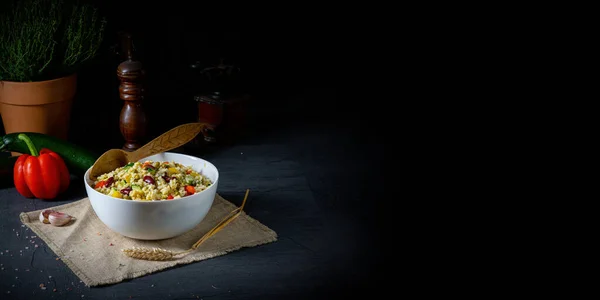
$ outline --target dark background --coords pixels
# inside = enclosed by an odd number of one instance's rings
[[[310,122],[318,119],[330,122],[348,118],[349,113],[358,112],[358,105],[347,99],[345,103],[341,101],[338,86],[353,64],[358,67],[362,58],[356,56],[354,51],[347,51],[353,46],[345,36],[350,32],[338,17],[328,14],[307,14],[301,10],[287,10],[281,13],[247,14],[232,14],[225,10],[212,12],[210,8],[177,2],[172,6],[154,6],[138,1],[99,1],[98,6],[108,21],[104,50],[93,65],[79,73],[80,83],[78,97],[74,107],[73,122],[82,126],[73,126],[72,138],[85,144],[101,137],[111,139],[111,143],[121,143],[118,125],[118,118],[123,102],[118,96],[117,66],[121,62],[119,32],[126,31],[133,35],[136,58],[143,63],[146,72],[144,108],[147,114],[149,139],[179,124],[197,120],[198,112],[193,97],[197,82],[189,65],[197,61],[204,66],[218,63],[220,58],[241,68],[240,90],[251,96],[248,109],[251,117],[261,117],[266,129],[283,126],[291,119]],[[90,107],[98,114],[90,116]],[[96,135],[93,140],[87,135]]]
[[[223,59],[240,67],[242,71],[241,89],[251,97],[247,107],[247,120],[238,140],[206,146],[206,151],[221,151],[236,144],[267,144],[283,140],[291,148],[290,157],[302,163],[302,171],[310,175],[307,179],[319,207],[329,216],[343,216],[352,222],[347,228],[338,224],[339,241],[355,240],[353,250],[341,245],[320,245],[321,248],[337,249],[343,259],[332,259],[331,270],[319,284],[305,278],[305,289],[317,288],[311,296],[370,296],[373,290],[381,290],[382,273],[388,263],[384,259],[382,214],[388,203],[398,200],[385,197],[385,177],[383,171],[385,144],[390,137],[385,135],[380,100],[363,87],[375,74],[365,72],[365,66],[377,63],[378,57],[365,50],[371,33],[357,15],[347,17],[343,12],[298,6],[254,8],[264,13],[245,12],[236,14],[180,2],[169,1],[154,5],[139,1],[97,1],[97,5],[108,22],[103,48],[96,61],[78,73],[78,90],[73,108],[69,140],[101,153],[109,148],[120,148],[124,141],[119,130],[119,117],[123,102],[118,95],[117,67],[121,62],[119,32],[126,31],[132,34],[135,46],[135,57],[143,63],[146,72],[144,108],[148,117],[148,140],[178,125],[197,120],[198,112],[193,96],[197,83],[190,75],[190,64],[199,61],[206,65],[218,62]],[[326,223],[337,224],[334,218]]]
[[[119,32],[128,32],[133,36],[136,59],[142,62],[146,73],[144,110],[147,116],[147,141],[179,124],[196,121],[198,116],[197,104],[193,99],[199,81],[192,76],[191,64],[197,62],[204,66],[215,65],[221,60],[241,68],[240,91],[251,97],[247,110],[250,121],[259,119],[263,130],[285,126],[291,121],[304,122],[324,122],[352,128],[356,132],[361,131],[360,139],[376,138],[384,128],[375,126],[381,121],[376,114],[381,104],[374,95],[380,87],[370,90],[365,89],[366,83],[381,77],[369,69],[381,60],[369,44],[378,31],[368,27],[368,22],[353,14],[348,14],[341,10],[292,4],[287,7],[258,7],[227,10],[205,6],[194,2],[172,1],[150,4],[146,1],[111,1],[85,0],[96,6],[107,21],[104,43],[95,60],[78,72],[78,89],[73,108],[70,140],[101,151],[122,146],[123,138],[119,130],[119,117],[123,102],[119,97],[116,69],[124,59]]]

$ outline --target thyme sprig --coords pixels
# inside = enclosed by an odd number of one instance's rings
[[[71,3],[67,6],[64,0],[21,0],[13,2],[9,9],[3,9],[0,15],[0,80],[6,80],[24,82],[54,79],[76,72],[80,67],[94,58],[97,54],[103,40],[106,20],[100,17],[97,9],[87,4]]]

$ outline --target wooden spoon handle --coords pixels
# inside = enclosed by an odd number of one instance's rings
[[[178,126],[164,133],[145,145],[130,154],[130,158],[129,161],[137,161],[145,157],[171,150],[184,145],[196,137],[203,129],[207,127],[207,124],[194,122],[196,123],[189,123]]]

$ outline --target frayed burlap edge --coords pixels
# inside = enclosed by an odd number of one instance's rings
[[[30,226],[31,222],[30,217],[24,212],[20,212],[20,221],[40,237],[50,248],[83,282],[87,286],[92,287],[119,283],[127,279],[131,279],[141,277],[155,272],[167,270],[176,266],[204,260],[217,257],[244,248],[253,247],[277,241],[278,237],[277,233],[244,212],[239,216],[243,216],[251,223],[267,234],[267,238],[245,245],[224,249],[221,251],[212,253],[208,255],[204,255],[195,257],[191,256],[187,256],[170,262],[165,266],[150,269],[146,271],[136,272],[122,276],[111,277],[101,280],[95,281],[87,276],[77,268],[55,244],[42,232],[38,231],[36,227]],[[75,202],[54,207],[54,209],[65,208],[79,204]],[[234,204],[223,198],[219,195],[216,196],[224,200],[224,204],[232,208],[237,208]],[[196,251],[202,247],[200,246]]]

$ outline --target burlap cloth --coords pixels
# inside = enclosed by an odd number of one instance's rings
[[[181,258],[170,261],[150,261],[135,259],[124,255],[120,249],[134,247],[156,247],[178,252],[189,249],[192,245],[237,207],[217,194],[212,206],[204,220],[196,227],[190,231],[174,238],[157,241],[145,241],[128,238],[112,231],[102,223],[95,213],[87,197],[81,200],[50,208],[77,217],[75,221],[62,228],[39,222],[40,210],[20,213],[20,220],[40,237],[51,249],[87,286],[95,286],[118,283],[125,279],[135,278],[178,265],[191,263],[215,257],[246,247],[251,247],[276,241],[277,233],[249,216],[244,212],[220,231],[200,245],[196,250]]]

